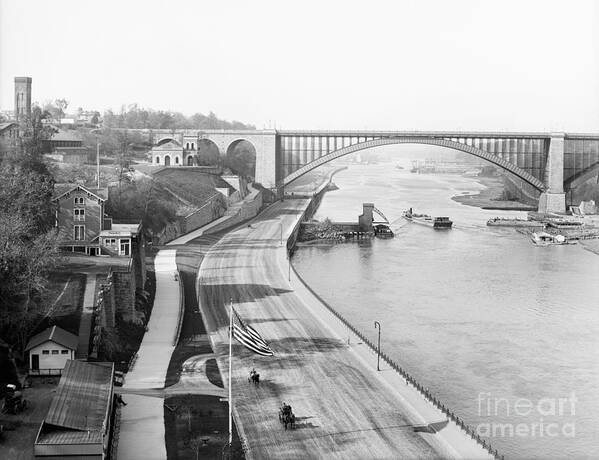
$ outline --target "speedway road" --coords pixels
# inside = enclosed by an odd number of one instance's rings
[[[398,458],[403,459],[453,457],[451,450],[439,449],[432,434],[414,432],[414,427],[419,421],[405,409],[396,391],[377,376],[373,366],[369,365],[337,334],[313,312],[315,308],[297,286],[297,280],[289,281],[289,268],[285,259],[285,242],[307,204],[306,198],[277,202],[261,214],[248,225],[226,235],[207,253],[198,273],[197,287],[202,315],[211,339],[223,380],[227,386],[229,345],[228,334],[230,300],[241,319],[254,327],[271,346],[275,353],[273,357],[258,356],[233,341],[232,378],[233,408],[236,426],[247,448],[246,457],[256,459],[279,458],[336,458],[341,459]],[[283,401],[291,405],[297,421],[295,429],[285,431],[278,419],[278,409]],[[260,375],[261,383],[257,388],[246,380],[253,366]]]

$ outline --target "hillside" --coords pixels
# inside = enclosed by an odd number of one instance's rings
[[[202,206],[211,197],[218,193],[215,188],[226,188],[231,189],[230,185],[218,176],[212,174],[208,174],[200,170],[184,168],[177,169],[173,168],[168,168],[156,172],[153,177],[155,181],[163,187],[195,206]]]

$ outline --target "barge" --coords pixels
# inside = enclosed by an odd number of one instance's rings
[[[538,228],[544,228],[544,223],[538,221],[528,220],[516,218],[509,218],[495,217],[487,221],[487,226],[515,227]]]
[[[419,214],[413,212],[412,208],[411,208],[403,212],[403,217],[412,222],[426,225],[438,230],[451,229],[453,222],[447,217],[433,217],[429,215],[425,214]]]

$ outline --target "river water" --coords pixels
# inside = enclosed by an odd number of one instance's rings
[[[486,227],[486,221],[495,215],[525,217],[521,212],[487,211],[453,202],[450,197],[484,188],[475,179],[453,175],[419,175],[395,168],[393,163],[364,166],[354,165],[336,175],[334,181],[340,189],[326,194],[315,217],[354,222],[361,211],[362,202],[373,202],[391,221],[396,238],[387,240],[376,239],[361,243],[317,244],[299,247],[293,258],[294,266],[309,285],[356,326],[375,340],[374,320],[382,324],[381,348],[439,397],[441,401],[491,442],[507,458],[596,458],[599,454],[599,257],[579,245],[538,247],[513,229]],[[453,230],[439,231],[402,220],[401,211],[411,206],[415,212],[450,216],[454,222]]]

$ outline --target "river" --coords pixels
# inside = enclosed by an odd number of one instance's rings
[[[486,221],[495,215],[525,217],[523,212],[489,211],[456,203],[450,197],[484,188],[475,179],[453,175],[418,175],[390,164],[353,165],[333,178],[340,189],[326,194],[315,217],[347,221],[357,220],[363,202],[372,202],[391,220],[395,239],[333,244],[322,243],[300,246],[293,257],[293,265],[310,286],[357,327],[375,339],[374,320],[382,324],[381,348],[438,396],[440,400],[490,441],[507,458],[591,458],[599,454],[599,257],[578,245],[537,247],[516,230],[486,226]],[[401,211],[411,206],[415,212],[450,216],[454,222],[453,230],[439,231],[402,220]]]

